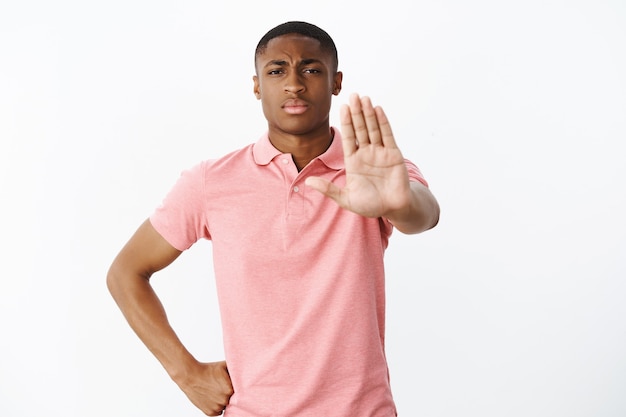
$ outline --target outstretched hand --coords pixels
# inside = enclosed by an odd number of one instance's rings
[[[390,213],[403,209],[409,205],[411,194],[408,175],[403,156],[397,146],[388,120],[382,108],[373,106],[369,97],[360,97],[356,94],[351,94],[348,105],[343,105],[340,110],[341,131],[346,173],[346,183],[343,189],[321,177],[308,177],[305,183],[332,199],[341,207],[367,217],[385,217]]]

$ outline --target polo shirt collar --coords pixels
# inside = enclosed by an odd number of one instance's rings
[[[321,155],[317,158],[325,164],[328,168],[338,170],[344,168],[344,162],[342,145],[341,140],[341,135],[338,129],[333,127],[334,137],[330,147]],[[277,156],[283,154],[271,144],[267,131],[254,145],[252,149],[254,160],[258,165],[267,165]]]

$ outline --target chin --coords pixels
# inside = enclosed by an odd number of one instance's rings
[[[275,125],[278,129],[286,133],[297,135],[303,135],[315,131],[320,126],[312,123],[303,123],[300,121],[298,122],[281,123]]]

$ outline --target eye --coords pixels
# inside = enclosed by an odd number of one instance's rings
[[[272,69],[267,72],[268,75],[278,75],[284,72],[283,71],[282,69]]]
[[[309,74],[316,74],[321,73],[321,71],[317,69],[313,68],[308,68],[303,71],[303,72]]]

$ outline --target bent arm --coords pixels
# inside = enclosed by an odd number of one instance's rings
[[[225,362],[202,363],[196,360],[181,342],[168,321],[165,310],[149,282],[151,275],[168,266],[182,253],[169,244],[153,227],[148,219],[138,229],[114,260],[107,274],[107,285],[109,290],[131,327],[143,342],[159,361],[174,381],[184,392],[194,405],[210,416],[221,415],[233,392],[233,388]]]
[[[430,229],[436,226],[439,220],[440,210],[439,204],[434,196],[426,186],[419,182],[411,181],[409,185],[410,189],[410,196],[408,204],[402,208],[385,214],[383,217],[387,218],[400,232],[407,234],[416,234]]]
[[[164,367],[173,379],[183,372],[185,365],[193,362],[193,358],[183,345],[170,325],[163,307],[149,281],[152,274],[164,268],[170,264],[182,253],[170,245],[153,227],[147,219],[138,229],[114,260],[107,274],[107,285],[111,294],[133,330]]]

